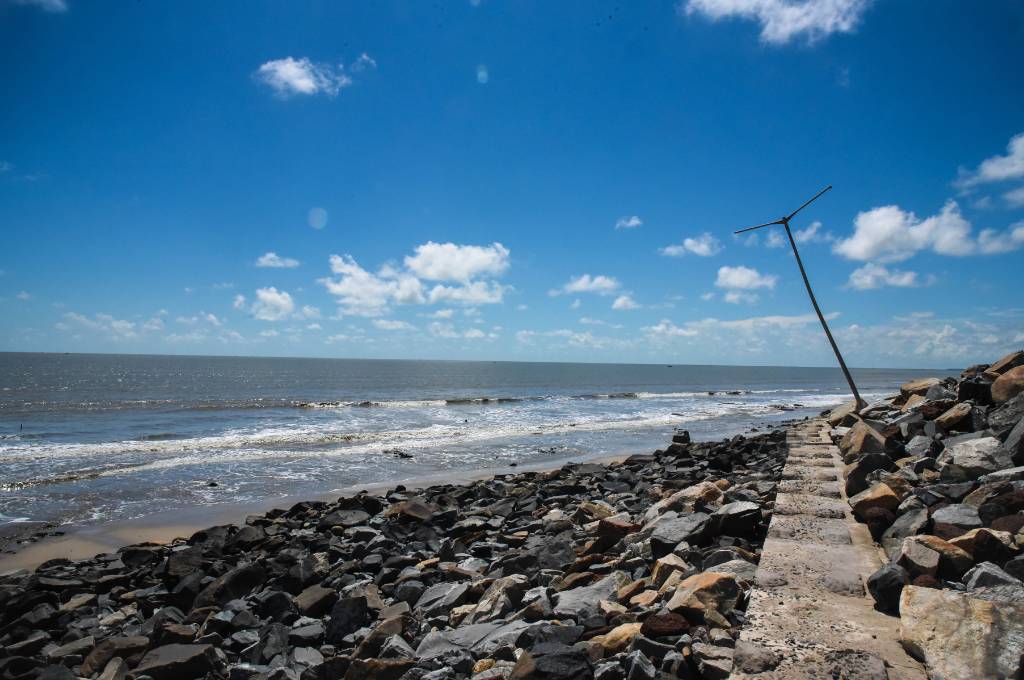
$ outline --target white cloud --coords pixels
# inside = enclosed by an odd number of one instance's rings
[[[241,294],[237,294],[234,298],[232,305],[234,309],[241,310],[245,308],[246,302],[246,297]]]
[[[268,321],[278,321],[286,319],[292,314],[295,308],[294,302],[290,294],[284,291],[279,291],[274,287],[256,289],[256,300],[252,306],[252,313],[256,319]]]
[[[415,327],[408,323],[400,320],[377,319],[372,322],[375,327],[382,330],[391,331],[402,331],[415,330]]]
[[[92,331],[105,333],[109,335],[111,339],[117,341],[137,338],[136,323],[127,320],[117,319],[111,315],[102,313],[95,314],[92,318],[73,312],[67,312],[62,316],[66,321],[61,329],[66,330],[76,327]]]
[[[1005,192],[1002,197],[1010,207],[1024,207],[1024,186]]]
[[[529,309],[528,305],[522,303],[517,305],[516,310],[519,311],[526,311]]]
[[[164,321],[159,316],[155,316],[144,322],[141,328],[144,331],[162,331],[165,327]]]
[[[681,245],[675,244],[660,249],[661,254],[668,256],[677,257],[692,253],[704,257],[713,256],[722,250],[722,246],[720,241],[708,232],[705,232],[694,238],[687,237],[683,240]]]
[[[362,72],[368,70],[377,68],[377,62],[364,51],[351,66],[350,70],[354,72]]]
[[[707,301],[713,300],[715,296],[715,292],[708,292],[704,293],[700,296],[702,300]]]
[[[641,306],[628,294],[617,296],[612,305],[612,310],[632,310],[639,309]]]
[[[580,308],[582,304],[582,302],[580,299],[576,299],[569,305],[570,309],[571,309],[575,310]]]
[[[464,333],[464,337],[468,339],[480,339],[485,337],[486,335],[484,332],[476,328],[471,328]]]
[[[633,229],[642,226],[643,222],[639,216],[633,215],[631,216],[625,216],[618,219],[615,224],[615,229]]]
[[[715,285],[721,288],[747,290],[763,288],[773,289],[778,278],[773,275],[762,275],[757,270],[743,266],[724,266],[719,268]]]
[[[327,337],[323,340],[327,344],[332,344],[346,341],[351,339],[351,337],[345,334],[335,334]]]
[[[571,278],[569,282],[564,285],[560,288],[549,291],[549,295],[556,296],[561,294],[580,293],[596,293],[602,295],[608,295],[613,293],[620,287],[620,283],[616,278],[602,275],[592,276],[588,273],[583,275]]]
[[[201,312],[203,317],[207,322],[213,326],[218,327],[222,325],[221,320],[213,314],[209,313]]]
[[[624,327],[620,324],[612,324],[600,319],[597,319],[589,317],[581,317],[578,322],[585,325],[594,325],[605,326],[616,329],[620,329]]]
[[[438,281],[456,281],[465,283],[474,278],[483,275],[497,276],[503,273],[509,266],[509,250],[499,243],[494,243],[489,246],[459,245],[452,243],[435,243],[431,241],[416,247],[414,255],[405,257],[404,264],[414,274],[423,279]]]
[[[736,18],[757,21],[761,26],[761,41],[771,44],[785,44],[797,36],[804,35],[810,44],[834,33],[848,33],[854,31],[869,4],[869,0],[686,0],[679,5],[680,13],[699,14],[713,21],[731,18]]]
[[[835,239],[831,233],[825,232],[820,232],[822,224],[819,220],[811,223],[808,227],[802,230],[797,230],[793,232],[794,240],[799,244],[821,242],[829,242]]]
[[[674,324],[669,319],[662,319],[657,325],[645,327],[641,329],[649,335],[663,339],[677,337],[690,337],[698,335],[698,331],[694,329],[681,327]]]
[[[465,285],[454,287],[437,284],[429,292],[428,298],[431,304],[440,302],[457,303],[471,306],[483,304],[494,304],[501,303],[506,288],[493,281],[472,281]]]
[[[449,319],[453,317],[455,310],[450,308],[436,310],[436,311],[427,315],[430,318],[445,319]]]
[[[970,171],[960,168],[959,176],[955,184],[959,187],[965,189],[985,183],[1005,181],[1024,177],[1024,133],[1019,133],[1011,138],[1007,146],[1007,155],[990,157],[981,162],[977,169]]]
[[[525,330],[516,331],[515,338],[518,343],[529,345],[534,345],[537,334],[535,331]]]
[[[309,330],[321,330],[322,328],[320,324],[315,322],[313,323],[307,324],[306,329]]]
[[[19,300],[25,301],[31,299],[32,295],[23,289],[22,291],[18,292],[15,297]]]
[[[1014,251],[1024,245],[1024,220],[1013,225],[1005,232],[1001,232],[990,229],[984,229],[979,232],[978,239],[978,250],[984,254],[996,254]]]
[[[768,231],[765,241],[765,245],[769,248],[780,248],[784,246],[786,242],[782,235],[781,231],[773,228]]]
[[[317,319],[321,318],[321,312],[319,308],[311,305],[303,305],[299,311],[293,317],[300,320],[307,319]]]
[[[306,57],[296,59],[289,56],[282,59],[272,60],[262,64],[254,75],[257,79],[271,88],[279,97],[286,98],[296,95],[312,95],[323,93],[329,96],[335,96],[344,88],[352,84],[352,79],[344,73],[342,65],[316,64]]]
[[[733,304],[738,304],[742,303],[753,304],[759,300],[759,294],[735,290],[731,290],[724,293],[723,298],[725,302]]]
[[[339,298],[342,313],[357,316],[379,316],[386,312],[388,304],[397,290],[397,284],[393,281],[388,281],[365,270],[349,255],[332,255],[329,260],[332,272],[341,276],[337,280],[328,278],[320,279],[328,291]]]
[[[256,259],[256,266],[264,268],[294,268],[299,266],[300,262],[293,258],[286,257],[282,258],[272,251],[270,251]]]
[[[259,335],[262,337],[271,338],[277,337],[281,334],[277,330],[271,329],[260,331]]]
[[[364,269],[349,255],[332,255],[330,261],[332,272],[341,276],[337,279],[325,278],[320,280],[330,293],[338,297],[342,313],[359,316],[380,316],[387,312],[391,303],[401,304],[456,303],[470,306],[501,303],[508,288],[492,280],[472,279],[479,275],[498,275],[508,268],[508,249],[498,243],[487,246],[464,246],[450,243],[442,244],[429,242],[416,248],[414,255],[406,257],[404,262],[407,269],[399,269],[392,265],[383,265],[376,275]],[[419,277],[436,281],[456,281],[459,285],[436,284],[428,292]]]
[[[917,272],[893,269],[889,269],[882,265],[869,263],[851,272],[849,279],[849,287],[859,290],[875,289],[886,286],[899,287],[914,287],[919,285]]]
[[[63,13],[68,11],[68,6],[65,0],[14,0],[16,4],[36,7],[48,13]]]
[[[1013,250],[1024,244],[1024,230],[1012,228],[1007,234],[985,229],[976,241],[971,234],[972,226],[962,215],[956,202],[949,199],[938,214],[922,220],[913,213],[892,205],[875,208],[858,214],[854,221],[854,234],[848,238],[839,240],[832,249],[848,259],[886,263],[904,261],[923,249],[944,255],[963,256],[979,253],[988,254]]]

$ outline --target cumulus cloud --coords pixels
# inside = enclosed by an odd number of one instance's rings
[[[294,268],[299,266],[300,262],[293,258],[278,256],[274,251],[270,251],[256,259],[256,266],[263,268]]]
[[[661,253],[666,256],[677,257],[685,255],[689,253],[704,257],[713,256],[722,250],[722,246],[720,241],[708,232],[705,232],[694,238],[689,237],[684,239],[681,244],[674,244],[660,249]]]
[[[959,188],[966,189],[982,184],[1024,178],[1024,133],[1019,133],[1011,138],[1007,146],[1007,154],[999,155],[983,160],[977,168],[973,170],[960,169],[958,178],[955,183]]]
[[[256,319],[268,321],[278,321],[286,319],[292,314],[295,308],[294,302],[290,294],[284,291],[280,291],[275,287],[257,288],[256,299],[252,306],[252,313]]]
[[[135,322],[116,318],[110,314],[98,313],[90,317],[74,312],[67,312],[63,316],[64,321],[57,326],[59,330],[71,330],[75,328],[104,333],[114,341],[136,339],[138,335]]]
[[[612,305],[612,310],[632,310],[639,309],[641,306],[628,294],[617,296]]]
[[[723,294],[723,300],[728,303],[735,304],[745,303],[748,304],[754,304],[759,300],[759,296],[755,293],[734,290],[730,290]]]
[[[804,36],[810,44],[835,33],[849,33],[855,30],[869,4],[869,0],[686,0],[679,5],[680,12],[689,15],[698,14],[714,21],[733,18],[755,21],[761,25],[760,39],[765,43],[782,45],[799,36]]]
[[[453,324],[445,322],[432,322],[428,327],[428,332],[433,336],[446,339],[480,339],[488,335],[478,329],[472,328],[465,331],[460,331],[455,328]]]
[[[822,223],[819,221],[814,221],[806,228],[801,230],[799,229],[793,232],[794,239],[798,244],[828,242],[834,240],[834,236],[830,233],[826,232],[821,232]]]
[[[352,78],[346,74],[342,64],[315,63],[305,57],[297,59],[289,56],[282,59],[271,60],[261,65],[254,75],[256,79],[271,88],[278,97],[285,98],[300,95],[310,96],[322,93],[332,97],[353,83]],[[353,66],[353,71],[361,71],[373,67],[377,64],[365,53]]]
[[[773,275],[763,275],[755,269],[744,266],[722,266],[718,271],[715,285],[721,288],[747,290],[763,288],[773,289],[777,281],[777,277]]]
[[[699,332],[694,329],[677,326],[668,319],[662,319],[659,323],[653,326],[642,327],[642,330],[649,335],[659,338],[688,337],[696,336]]]
[[[878,207],[858,214],[854,221],[854,233],[849,238],[841,239],[834,244],[833,251],[849,259],[887,263],[903,261],[922,251],[929,250],[942,255],[961,256],[998,253],[1016,249],[1024,243],[1024,229],[1012,228],[1005,233],[989,229],[981,231],[977,240],[972,237],[972,224],[964,218],[956,201],[949,199],[938,214],[924,219],[895,205]]]
[[[615,224],[615,229],[633,229],[642,226],[643,222],[639,216],[633,215],[631,216],[623,216],[618,219]]]
[[[602,275],[591,276],[590,274],[584,274],[579,276],[570,278],[570,280],[560,288],[549,291],[549,295],[554,296],[562,294],[585,293],[596,293],[602,295],[609,295],[615,292],[620,286],[619,281],[613,277]]]
[[[444,303],[470,306],[501,303],[508,288],[492,280],[473,278],[479,276],[498,276],[509,267],[509,250],[499,243],[486,246],[428,243],[416,247],[414,254],[404,259],[405,269],[386,264],[375,273],[365,270],[349,255],[331,255],[330,261],[331,270],[338,278],[324,278],[320,280],[330,293],[337,296],[341,313],[356,316],[380,316],[387,313],[391,304],[407,305]],[[420,279],[458,284],[437,283],[428,289]]]
[[[1002,197],[1010,207],[1024,207],[1024,186],[1005,192]]]
[[[423,279],[438,281],[454,281],[465,282],[482,275],[498,276],[508,268],[510,251],[498,242],[489,246],[459,245],[452,243],[435,243],[431,241],[415,248],[414,255],[404,257],[405,266],[414,274]]]
[[[869,263],[851,272],[848,283],[849,287],[859,290],[866,290],[875,289],[887,286],[896,287],[914,287],[919,285],[917,272],[893,269],[874,263]]]
[[[381,330],[392,331],[404,331],[415,330],[414,326],[406,322],[398,320],[380,319],[375,319],[372,323],[377,328]]]

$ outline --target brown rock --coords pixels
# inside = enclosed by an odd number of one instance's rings
[[[724,621],[727,628],[729,624],[724,617],[734,609],[740,595],[740,588],[735,578],[729,574],[708,571],[688,577],[678,587],[666,606],[668,610],[682,615],[693,621],[700,622],[707,621],[719,624]]]
[[[682,615],[672,612],[661,612],[650,615],[644,620],[641,629],[641,634],[650,638],[654,638],[681,635],[686,633],[690,627],[689,621]]]
[[[192,678],[202,678],[208,673],[218,670],[221,664],[212,645],[206,644],[201,645],[171,644],[155,648],[146,653],[139,665],[134,671],[135,675],[147,675],[156,680],[184,680]]]
[[[896,493],[885,483],[879,483],[874,486],[853,496],[849,501],[854,513],[863,520],[866,516],[868,511],[874,509],[881,509],[893,511],[899,506],[900,500]]]
[[[674,571],[682,571],[684,572],[690,568],[688,564],[680,557],[671,553],[657,560],[654,565],[652,572],[652,582],[655,587],[660,587]]]
[[[1000,375],[1016,367],[1024,365],[1024,351],[1015,351],[1001,358],[986,369],[987,372]]]
[[[901,395],[908,398],[912,395],[924,395],[931,387],[941,385],[941,380],[937,378],[923,378],[917,380],[911,381],[901,385],[900,390]]]
[[[100,642],[85,659],[81,667],[81,675],[90,676],[102,670],[113,657],[126,658],[146,650],[150,642],[147,637],[139,636],[133,637],[111,637]]]
[[[840,450],[844,455],[851,454],[878,453],[884,453],[886,441],[884,437],[865,422],[858,420],[844,436],[839,445]]]
[[[606,634],[593,637],[592,641],[602,647],[605,656],[610,656],[626,649],[637,635],[640,634],[642,623],[624,623],[614,628]]]
[[[956,404],[935,419],[935,423],[945,431],[954,430],[963,421],[970,416],[972,408],[971,404],[966,402],[962,402]]]
[[[1024,366],[1017,366],[1004,373],[992,383],[991,389],[992,399],[995,403],[1002,403],[1008,401],[1024,390]]]

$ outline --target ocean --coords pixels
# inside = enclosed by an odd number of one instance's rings
[[[28,520],[80,525],[134,518],[201,506],[242,504],[286,496],[313,497],[366,485],[513,471],[516,466],[549,466],[625,453],[648,453],[667,444],[677,428],[687,429],[695,439],[719,439],[817,412],[849,398],[840,370],[829,368],[216,357],[0,353],[0,523]],[[852,371],[864,398],[869,400],[893,392],[900,383],[937,372],[917,370],[859,369]]]

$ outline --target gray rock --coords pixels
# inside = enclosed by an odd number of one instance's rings
[[[985,475],[1012,466],[1012,461],[1000,449],[1000,441],[994,437],[981,437],[947,446],[936,460],[940,465],[940,473],[943,480],[952,482],[973,480]]]
[[[559,592],[555,596],[554,616],[561,618],[572,618],[578,621],[582,620],[596,613],[601,600],[611,599],[618,589],[632,580],[623,572],[614,572],[593,584]]]
[[[961,535],[973,529],[980,528],[983,524],[979,516],[977,508],[964,504],[952,504],[939,509],[932,514],[933,530],[934,534],[947,540]]]
[[[421,611],[428,616],[446,615],[450,610],[464,601],[468,590],[468,585],[464,583],[441,582],[426,589],[416,603],[414,608]]]
[[[518,637],[532,625],[524,621],[515,620],[505,623],[486,623],[463,626],[450,630],[429,632],[421,641],[415,652],[416,659],[432,659],[452,652],[467,651],[483,654],[488,654],[503,645],[513,645]]]
[[[699,544],[703,539],[711,521],[708,513],[697,512],[671,518],[663,517],[656,521],[650,540],[656,557],[661,557],[670,552],[680,543],[684,541],[693,544]]]

